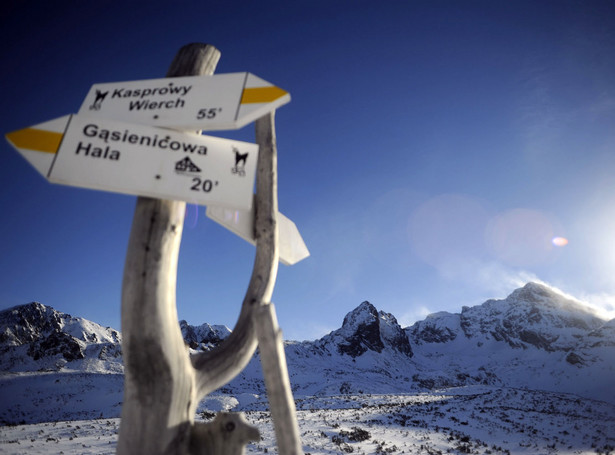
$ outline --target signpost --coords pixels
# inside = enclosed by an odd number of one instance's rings
[[[101,116],[127,122],[193,130],[217,130],[238,129],[289,102],[291,97],[288,92],[250,73],[244,72],[203,76],[192,76],[98,84],[92,86],[80,109],[79,114]]]
[[[207,217],[220,224],[252,244],[256,245],[256,239],[254,236],[254,209],[248,210],[235,210],[224,207],[212,206],[208,206],[206,212]],[[285,265],[290,266],[308,257],[310,254],[294,222],[282,214],[278,212],[277,217],[278,224],[280,249],[279,253],[280,261]]]
[[[215,204],[247,210],[252,206],[254,181],[258,151],[258,145],[250,143],[141,125],[130,124],[80,115],[71,115],[7,134],[8,141],[50,182],[86,188],[166,199],[181,200],[199,204]]]

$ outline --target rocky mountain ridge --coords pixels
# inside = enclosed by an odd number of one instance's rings
[[[123,372],[121,364],[121,334],[112,328],[105,328],[93,322],[56,311],[52,308],[33,301],[32,303],[15,307],[0,312],[0,366],[3,371],[12,372],[46,370],[60,370],[66,367],[87,371],[102,369],[111,372]]]
[[[406,329],[408,336],[415,344],[432,343],[443,343],[454,340],[459,335],[482,343],[492,340],[506,342],[512,349],[525,349],[533,347],[551,352],[558,351],[570,351],[579,347],[579,341],[594,331],[598,331],[608,323],[585,305],[555,292],[545,286],[534,283],[529,283],[522,288],[517,289],[503,300],[489,300],[478,306],[470,307],[463,306],[461,314],[453,314],[445,312],[436,313]]]
[[[341,328],[330,333],[314,343],[322,348],[333,345],[339,353],[348,355],[354,358],[360,356],[369,350],[380,353],[386,348],[404,354],[410,358],[413,354],[408,338],[392,314],[377,310],[371,303],[364,301],[355,309],[346,315]]]
[[[500,300],[490,300],[473,307],[463,307],[461,313],[437,312],[403,329],[393,315],[376,309],[370,302],[364,302],[347,314],[340,328],[315,341],[286,342],[287,360],[295,395],[313,396],[346,393],[407,393],[429,389],[481,384],[514,386],[576,393],[593,398],[615,402],[611,384],[615,365],[615,320],[605,321],[581,303],[540,284],[530,283]],[[36,302],[0,312],[0,364],[4,372],[35,371],[83,371],[101,373],[119,373],[123,371],[119,332],[79,318],[73,318]],[[180,325],[187,347],[193,350],[212,349],[231,333],[227,327],[205,324],[194,327],[181,320]],[[221,391],[234,395],[264,393],[259,357],[255,356],[245,370]]]

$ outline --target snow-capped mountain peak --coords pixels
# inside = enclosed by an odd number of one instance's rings
[[[118,331],[100,326],[100,325],[79,317],[73,317],[68,314],[59,312],[38,302],[31,303],[10,308],[0,313],[0,343],[16,346],[35,341],[42,337],[46,337],[58,332],[63,332],[83,342],[120,342],[120,335]]]
[[[184,319],[179,322],[183,338],[186,343],[191,349],[200,350],[208,350],[215,346],[230,335],[231,331],[229,328],[223,325],[212,325],[205,323],[199,326],[193,326],[188,324]]]
[[[378,311],[369,301],[365,301],[345,316],[342,327],[319,340],[322,344],[329,345],[334,344],[340,354],[346,354],[352,357],[360,356],[369,350],[379,353],[388,348],[411,357],[412,351],[407,337],[394,316],[389,313]]]
[[[481,305],[470,308],[464,307],[461,314],[460,324],[465,335],[470,338],[481,338],[504,341],[514,348],[526,348],[531,346],[549,351],[561,350],[566,351],[571,350],[578,342],[578,338],[602,326],[606,322],[588,307],[580,302],[567,297],[548,287],[537,283],[528,283],[522,288],[517,289],[503,300],[489,300]]]
[[[27,371],[32,369],[32,361],[36,362],[38,369],[55,370],[63,368],[68,362],[77,362],[74,367],[90,371],[121,371],[121,334],[112,328],[105,328],[95,323],[82,318],[77,318],[36,302],[27,304],[15,307],[0,312],[0,343],[2,347],[2,355],[0,362],[3,370],[12,371]]]
[[[567,296],[555,289],[540,283],[530,282],[523,287],[515,290],[506,298],[510,301],[528,304],[543,308],[543,310],[549,309],[553,311],[559,311],[561,316],[568,313],[573,313],[577,316],[584,313],[592,320],[601,319],[598,315],[596,311],[579,301],[571,297]]]

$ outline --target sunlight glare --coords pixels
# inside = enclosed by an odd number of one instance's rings
[[[568,244],[569,242],[567,238],[558,236],[556,238],[555,236],[552,240],[553,245],[558,247],[562,247]]]

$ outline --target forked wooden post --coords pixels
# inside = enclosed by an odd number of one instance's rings
[[[241,455],[247,442],[258,437],[258,431],[246,423],[240,415],[226,414],[207,424],[194,424],[196,406],[204,396],[233,379],[251,359],[257,346],[257,336],[261,346],[261,358],[281,455],[302,454],[282,343],[273,308],[270,303],[278,267],[277,200],[277,170],[273,112],[258,120],[256,127],[257,141],[261,148],[258,163],[255,205],[256,256],[252,275],[236,325],[230,336],[216,349],[190,357],[179,328],[175,298],[178,254],[182,235],[185,207],[184,202],[138,197],[127,252],[122,290],[122,345],[125,370],[124,398],[117,451],[121,455],[145,454],[152,455],[182,455],[207,453],[215,455]],[[221,54],[212,46],[192,43],[179,50],[166,77],[212,74]]]
[[[138,197],[126,257],[122,290],[122,346],[125,371],[124,397],[117,451],[119,455],[146,454],[187,454],[191,427],[198,404],[195,383],[195,375],[179,328],[175,301],[177,265],[185,212],[185,202]],[[168,77],[212,74],[221,54],[215,47],[201,44],[189,44],[180,49],[167,72]]]

